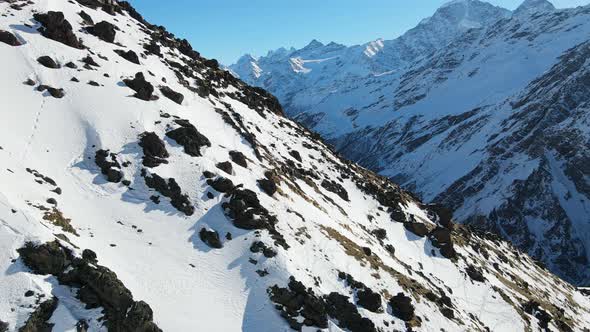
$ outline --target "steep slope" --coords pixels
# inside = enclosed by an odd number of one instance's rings
[[[463,222],[473,222],[486,229],[498,232],[538,259],[568,281],[581,285],[590,283],[590,232],[586,167],[580,165],[580,158],[588,152],[588,132],[584,123],[584,115],[570,99],[585,98],[585,79],[569,82],[566,75],[552,76],[556,81],[552,88],[576,92],[575,98],[564,93],[568,101],[561,105],[564,109],[557,122],[532,125],[541,118],[523,120],[532,114],[520,100],[531,91],[533,84],[549,71],[562,71],[582,76],[586,65],[580,59],[576,70],[569,72],[563,69],[572,67],[570,49],[581,50],[590,32],[589,7],[557,10],[548,2],[526,0],[512,15],[487,26],[471,29],[441,48],[401,70],[374,75],[352,81],[339,81],[318,100],[316,92],[295,90],[301,100],[311,100],[309,104],[296,110],[296,119],[328,139],[347,157],[400,183],[406,188],[418,193],[423,200],[441,202],[456,210],[456,218]],[[526,145],[533,144],[537,150],[518,148],[518,153],[511,148],[498,159],[497,140],[506,135],[516,141],[527,140]],[[527,103],[538,103],[539,112],[551,112],[544,94],[534,94],[539,100],[527,99]],[[547,182],[533,186],[526,180],[533,176],[538,181],[541,173]],[[558,144],[569,144],[575,153],[561,151]],[[505,211],[508,205],[513,212],[498,219],[497,211]],[[547,140],[546,131],[554,132],[553,142]],[[289,107],[290,99],[280,100]],[[528,189],[523,189],[523,183],[528,183]]]
[[[449,212],[437,205],[426,205],[385,178],[339,158],[313,134],[284,117],[276,99],[262,90],[248,86],[219,68],[216,61],[203,59],[189,44],[146,22],[125,2],[106,5],[93,1],[42,0],[33,2],[0,2],[1,58],[5,65],[0,83],[2,106],[0,193],[0,329],[31,331],[51,328],[55,331],[226,331],[347,330],[354,331],[437,330],[456,331],[489,329],[495,331],[581,330],[590,328],[590,299],[505,242],[453,224]]]

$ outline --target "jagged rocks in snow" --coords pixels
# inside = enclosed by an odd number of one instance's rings
[[[37,62],[45,67],[53,69],[59,69],[60,67],[51,57],[47,56],[42,56],[37,59]]]
[[[189,121],[185,120],[174,120],[180,127],[166,133],[166,136],[172,139],[184,147],[184,152],[192,156],[197,157],[201,156],[201,151],[200,151],[202,147],[210,147],[211,143],[208,138],[201,134]]]
[[[291,276],[287,288],[282,288],[277,285],[272,286],[268,290],[269,296],[272,301],[277,304],[277,310],[281,311],[281,316],[286,320],[292,329],[299,330],[304,326],[313,326],[324,329],[328,327],[328,320],[325,301],[322,298],[315,295],[311,289],[307,289],[303,284]]]
[[[102,21],[87,29],[88,32],[102,40],[110,43],[114,43],[116,33],[116,29],[114,25],[106,21]]]
[[[0,321],[0,332],[8,332],[9,326],[9,324],[1,320]]]
[[[85,64],[85,68],[88,68],[86,69],[93,67],[100,67],[100,65],[89,55],[88,55],[79,61]]]
[[[299,162],[302,162],[302,158],[300,154],[297,150],[290,150],[289,153],[293,158]]]
[[[209,185],[214,189],[219,192],[226,193],[231,192],[235,187],[232,181],[231,180],[224,177],[219,177],[214,180],[210,179],[207,180],[207,184]]]
[[[45,14],[39,14],[41,13],[34,14],[34,19],[41,23],[42,27],[39,30],[44,37],[51,39],[72,47],[80,49],[84,47],[82,43],[74,33],[71,25],[65,18],[62,12],[49,11]]]
[[[88,25],[94,25],[94,21],[90,15],[84,11],[80,11],[82,12],[79,12],[79,16],[83,19],[84,23]]]
[[[140,64],[139,59],[137,55],[134,51],[130,50],[125,51],[123,50],[114,50],[114,52],[118,54],[120,56],[128,61],[136,64]]]
[[[326,306],[326,310],[329,316],[337,319],[339,327],[350,330],[352,332],[378,332],[373,322],[369,319],[360,315],[356,306],[350,302],[348,297],[338,293],[334,292],[325,297]]]
[[[118,278],[116,274],[105,267],[93,264],[84,259],[76,258],[70,250],[63,247],[58,241],[54,241],[39,245],[27,242],[24,247],[18,250],[24,263],[35,273],[44,275],[49,274],[55,276],[62,285],[79,288],[77,297],[90,308],[103,307],[107,326],[110,331],[135,331],[156,332],[161,331],[153,322],[153,313],[150,307],[143,301],[135,302],[131,293]],[[52,309],[49,314],[43,321],[45,322],[51,317]],[[29,331],[39,331],[33,329]]]
[[[116,154],[111,153],[107,150],[97,150],[95,154],[95,162],[97,166],[101,169],[102,174],[106,175],[107,181],[117,183],[121,181],[123,177],[121,170],[120,172],[121,166],[116,159]],[[110,157],[110,161],[108,160]]]
[[[247,168],[247,162],[246,158],[244,154],[238,151],[230,151],[229,154],[231,160],[238,165],[242,167]]]
[[[152,42],[144,44],[144,48],[147,52],[157,56],[160,57],[162,57],[161,48],[157,43],[152,41]]]
[[[97,262],[97,256],[95,252],[89,249],[84,249],[82,254],[82,258],[89,263],[94,264],[98,263]]]
[[[0,30],[0,42],[7,44],[11,46],[20,46],[21,42],[17,39],[15,35],[10,32],[4,30]]]
[[[46,91],[53,97],[59,99],[63,98],[65,95],[65,93],[63,89],[61,88],[55,88],[50,86],[44,85],[40,85],[37,87],[37,91],[44,92],[42,91]]]
[[[322,187],[330,192],[331,192],[337,195],[341,198],[346,201],[349,201],[348,193],[344,187],[340,184],[334,181],[328,180],[323,180],[321,184]]]
[[[194,214],[195,208],[191,203],[187,195],[182,194],[181,189],[174,178],[171,178],[167,181],[163,178],[156,174],[151,174],[151,176],[144,175],[145,181],[147,186],[157,191],[163,195],[171,199],[171,205],[181,212],[188,216]]]
[[[469,277],[474,281],[481,282],[482,284],[486,280],[481,271],[481,269],[471,264],[467,266],[465,270]]]
[[[152,93],[154,92],[154,88],[152,84],[146,81],[143,73],[138,72],[133,79],[124,79],[123,82],[130,88],[136,92],[134,96],[139,99],[143,100],[148,101],[152,99]]]
[[[164,143],[154,132],[145,132],[140,135],[140,140],[139,144],[143,149],[144,156],[143,159],[143,165],[147,167],[156,167],[163,163],[166,164],[169,162],[165,159],[169,157],[169,154]]]
[[[381,296],[377,293],[368,288],[364,288],[357,291],[357,304],[370,311],[375,312],[382,312],[382,305]]]
[[[231,163],[232,162],[226,161],[225,162],[221,162],[216,164],[216,167],[221,170],[228,174],[233,174],[233,167]]]
[[[420,237],[424,237],[427,236],[430,231],[427,225],[423,224],[424,223],[412,222],[405,222],[404,225],[405,229],[406,229],[412,233]]]
[[[54,324],[49,322],[54,313],[58,306],[59,301],[56,297],[52,297],[52,298],[41,303],[31,314],[23,326],[19,328],[19,332],[39,332],[52,331]]]
[[[262,229],[270,227],[276,222],[276,217],[270,215],[269,211],[261,205],[256,193],[248,189],[239,189],[233,191],[229,202],[225,202],[223,206],[229,217],[233,219],[234,225],[239,228],[251,230],[256,229]]]
[[[272,248],[268,246],[264,243],[261,241],[254,241],[250,247],[250,251],[254,253],[261,253],[267,258],[271,258],[276,256],[277,252]]]
[[[65,67],[72,69],[76,69],[79,67],[76,64],[70,61],[71,62],[67,62],[65,65]]]
[[[202,241],[206,244],[212,248],[219,249],[223,247],[219,235],[217,231],[213,230],[210,231],[204,228],[202,228],[199,233],[199,236]]]
[[[272,196],[276,193],[277,189],[277,186],[273,179],[263,178],[265,179],[261,179],[257,180],[257,182],[260,187],[267,195]]]
[[[389,300],[389,304],[392,310],[392,314],[396,317],[404,321],[411,321],[414,317],[415,308],[412,304],[411,298],[406,296],[401,292],[394,296]]]
[[[166,86],[161,86],[160,88],[160,92],[166,97],[179,105],[183,103],[184,97],[181,93],[177,92]]]

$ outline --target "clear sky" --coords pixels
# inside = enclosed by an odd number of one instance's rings
[[[393,39],[414,26],[422,19],[431,15],[440,6],[449,0],[259,0],[130,0],[134,7],[149,21],[154,24],[162,25],[179,37],[188,39],[196,50],[208,58],[216,58],[221,62],[228,65],[234,62],[243,54],[264,55],[267,51],[281,47],[304,47],[314,38],[325,43],[333,41],[347,45],[361,44],[378,38]],[[557,8],[573,7],[590,3],[590,0],[551,0]],[[522,1],[518,0],[489,0],[490,3],[514,10]]]

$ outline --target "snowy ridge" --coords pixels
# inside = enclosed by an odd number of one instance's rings
[[[234,78],[214,61],[201,58],[187,43],[146,22],[127,3],[111,6],[90,1],[42,0],[35,2],[0,2],[1,58],[8,64],[1,79],[3,129],[0,133],[0,184],[0,309],[0,329],[51,328],[55,331],[129,331],[192,331],[280,331],[297,330],[352,331],[439,330],[454,331],[477,330],[507,331],[578,330],[590,329],[590,299],[505,242],[452,223],[450,214],[442,206],[425,204],[387,179],[341,159],[315,135],[285,117],[275,98]],[[41,16],[51,11],[63,13],[68,25],[55,13]]]
[[[438,46],[409,64],[399,65],[398,61],[388,61],[392,69],[379,74],[369,74],[364,77],[333,79],[329,67],[313,74],[327,79],[316,88],[294,84],[285,88],[265,85],[276,78],[269,73],[262,82],[252,81],[277,95],[287,113],[331,142],[347,157],[402,184],[426,201],[438,201],[454,209],[458,219],[501,234],[525,251],[542,261],[553,271],[570,282],[582,285],[590,283],[590,228],[587,201],[590,196],[587,168],[578,166],[588,155],[588,134],[581,105],[569,102],[585,95],[586,83],[582,78],[567,84],[563,73],[551,77],[559,83],[552,89],[570,91],[559,94],[547,89],[542,92],[564,100],[558,113],[542,107],[536,113],[523,104],[511,107],[531,91],[529,85],[553,69],[555,74],[576,64],[576,77],[583,77],[586,69],[579,55],[575,64],[566,56],[572,48],[582,54],[590,32],[590,7],[556,10],[549,2],[527,0],[513,13],[502,11],[476,28],[458,31],[447,43]],[[439,23],[452,12],[454,20],[435,25],[442,31],[444,26],[456,27],[463,18],[464,6],[469,5],[471,14],[478,1],[458,1],[439,9],[433,16]],[[420,45],[425,36],[411,31],[423,31],[434,20],[429,17],[401,38],[409,45]],[[541,93],[525,99],[531,104],[554,103]],[[541,118],[544,110],[556,124],[544,123],[541,130],[533,123]],[[543,130],[553,132],[554,143],[544,140]],[[555,185],[540,183],[539,174],[547,174],[544,170],[555,170],[543,180]],[[500,142],[502,137],[509,137],[510,142]],[[558,164],[549,163],[555,155]],[[529,119],[534,114],[540,118]]]

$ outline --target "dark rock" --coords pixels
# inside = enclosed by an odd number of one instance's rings
[[[334,181],[327,180],[323,180],[321,184],[322,187],[330,192],[334,193],[344,200],[349,202],[348,194],[346,190],[338,183]]]
[[[46,201],[48,204],[57,205],[57,202],[55,198],[48,198]]]
[[[191,124],[186,120],[176,120],[174,121],[182,127],[173,130],[166,133],[166,136],[172,139],[184,147],[184,152],[192,156],[197,157],[202,156],[200,151],[201,147],[211,147],[211,142],[203,135]]]
[[[110,23],[105,21],[101,21],[92,27],[88,27],[87,30],[88,32],[102,40],[110,43],[114,43],[116,32],[115,26]]]
[[[89,85],[97,87],[101,85],[100,84],[94,81],[89,81],[88,84]]]
[[[213,199],[215,197],[213,193],[209,192],[207,192],[206,197],[209,199]]]
[[[356,306],[350,302],[348,297],[335,292],[333,292],[325,297],[326,309],[329,316],[337,319],[339,327],[350,330],[352,332],[376,332],[377,330],[373,322],[367,318],[360,315]]]
[[[29,78],[24,82],[25,85],[32,86],[36,85],[36,82],[33,80]]]
[[[203,175],[206,179],[210,179],[215,177],[215,174],[209,171],[205,171],[204,170]]]
[[[9,324],[5,322],[0,320],[0,332],[8,332],[9,328]]]
[[[538,302],[531,300],[521,305],[523,310],[523,311],[537,318],[539,327],[543,330],[549,331],[548,326],[549,322],[552,320],[552,316],[544,310],[543,310]]]
[[[316,296],[311,289],[306,289],[304,285],[291,277],[287,288],[282,288],[275,285],[269,288],[268,292],[271,300],[278,305],[277,309],[281,311],[281,315],[288,323],[292,329],[300,330],[304,324],[308,326],[316,326],[323,329],[328,327],[328,320],[325,301],[320,297]],[[304,323],[300,323],[297,318],[301,315],[304,319]]]
[[[273,180],[271,179],[261,179],[257,180],[257,182],[260,187],[267,195],[271,196],[275,195],[274,194],[277,190],[277,186]]]
[[[122,50],[114,50],[114,52],[121,56],[123,58],[130,62],[134,63],[139,65],[140,63],[139,59],[137,55],[134,51],[130,50],[126,51]]]
[[[357,304],[370,311],[378,313],[383,311],[382,308],[382,303],[381,298],[379,294],[374,292],[370,288],[365,288],[357,291]]]
[[[480,270],[476,267],[472,265],[468,265],[465,271],[472,280],[479,282],[485,282],[486,279],[485,278]]]
[[[362,247],[362,249],[365,255],[367,256],[371,256],[372,252],[370,248],[366,247]]]
[[[139,144],[143,149],[144,156],[143,159],[143,165],[147,167],[156,167],[163,163],[169,163],[165,159],[169,157],[169,154],[166,149],[164,142],[153,132],[145,132],[140,135],[140,140]]]
[[[30,242],[27,242],[24,247],[17,250],[26,266],[28,266],[34,273],[44,275],[50,274],[57,275],[61,273],[69,263],[69,253],[66,252],[56,240],[42,245],[36,245]]]
[[[120,170],[112,169],[112,168],[107,171],[107,181],[114,183],[117,183],[121,181],[123,177],[123,175]]]
[[[238,151],[231,151],[229,152],[230,158],[231,160],[238,165],[242,167],[247,168],[247,162],[246,158],[244,154]]]
[[[404,321],[409,321],[414,318],[414,314],[415,308],[411,303],[411,299],[400,292],[395,296],[394,296],[389,300],[389,304],[391,307],[393,315],[398,318]]]
[[[184,97],[181,93],[177,92],[166,86],[163,86],[159,88],[161,92],[164,96],[178,104],[182,104]]]
[[[101,67],[100,66],[90,55],[87,55],[87,56],[81,59],[80,61],[85,64],[89,66],[97,67]]]
[[[100,169],[102,174],[106,175],[109,182],[117,183],[121,181],[123,176],[120,170],[121,167],[117,160],[115,154],[109,154],[109,150],[98,150],[95,154],[95,162]],[[110,161],[107,159],[110,157]]]
[[[222,170],[226,173],[231,175],[233,172],[233,168],[232,164],[228,161],[224,162],[221,162],[216,164],[216,167],[221,170]]]
[[[29,290],[25,292],[24,296],[26,297],[30,297],[34,296],[35,292],[31,290]]]
[[[153,91],[154,93],[154,88],[151,83],[147,82],[142,72],[138,72],[133,79],[124,79],[123,82],[130,88],[136,92],[134,96],[139,99],[147,101],[151,100]]]
[[[47,14],[34,14],[34,19],[41,23],[42,27],[39,30],[44,37],[54,40],[74,48],[82,49],[84,47],[81,41],[76,36],[70,23],[65,18],[62,12],[49,11]]]
[[[452,229],[453,225],[453,224],[452,220],[453,216],[452,210],[449,209],[441,205],[437,204],[430,204],[429,206],[428,204],[428,209],[434,212],[438,216],[438,220],[437,220],[440,225],[448,229]]]
[[[79,67],[76,64],[70,61],[71,62],[66,63],[65,66],[66,67],[72,69],[76,69]]]
[[[84,249],[82,254],[82,258],[86,261],[90,263],[95,264],[97,261],[97,256],[95,252],[89,249]]]
[[[295,150],[290,150],[289,153],[293,158],[300,162],[302,162],[302,160],[301,156],[299,152]]]
[[[434,246],[439,248],[443,245],[449,244],[452,243],[451,234],[450,230],[449,230],[445,228],[437,227],[430,233],[430,237]]]
[[[22,45],[18,39],[10,32],[4,30],[0,30],[0,42],[2,42],[11,46],[18,46]]]
[[[405,222],[404,225],[405,228],[412,233],[420,237],[424,237],[428,235],[429,231],[428,227],[424,224],[423,223],[409,222]]]
[[[90,25],[94,25],[94,22],[91,16],[84,11],[81,11],[79,14],[79,15],[83,20],[85,24]]]
[[[450,308],[446,307],[442,308],[440,310],[443,315],[444,316],[449,319],[454,319],[454,310]]]
[[[162,57],[161,48],[156,42],[153,42],[153,41],[148,44],[144,44],[144,49],[148,52],[157,56]]]
[[[387,237],[387,233],[385,229],[379,228],[380,229],[376,229],[371,232],[378,240],[382,241],[386,239]]]
[[[270,258],[274,257],[278,254],[277,253],[273,248],[269,247],[264,243],[260,241],[257,241],[253,242],[250,248],[250,251],[254,253],[263,253],[264,257]]]
[[[218,233],[215,230],[209,231],[204,228],[202,228],[199,233],[199,236],[202,241],[206,244],[212,248],[214,248],[219,249],[223,247]]]
[[[81,320],[77,322],[75,328],[76,326],[76,332],[88,332],[89,326],[89,325],[86,320]]]
[[[220,177],[214,180],[209,179],[207,182],[208,186],[209,185],[214,189],[219,192],[225,193],[229,192],[234,189],[235,186],[231,180],[223,177]]]
[[[37,62],[44,66],[48,68],[55,69],[59,69],[60,67],[51,57],[47,56],[42,56],[37,59]]]
[[[194,214],[195,207],[191,204],[187,195],[182,194],[181,188],[173,178],[166,180],[156,174],[152,174],[151,176],[145,176],[145,181],[147,186],[157,191],[163,195],[170,198],[172,206],[181,212],[188,216]]]
[[[63,89],[59,88],[55,88],[45,85],[39,85],[37,88],[38,91],[47,91],[52,97],[57,98],[59,99],[64,97],[65,95],[65,93]]]
[[[54,324],[48,322],[57,308],[58,304],[58,300],[56,297],[52,297],[51,299],[41,303],[29,317],[26,322],[24,326],[19,329],[19,332],[47,332],[52,331]]]

